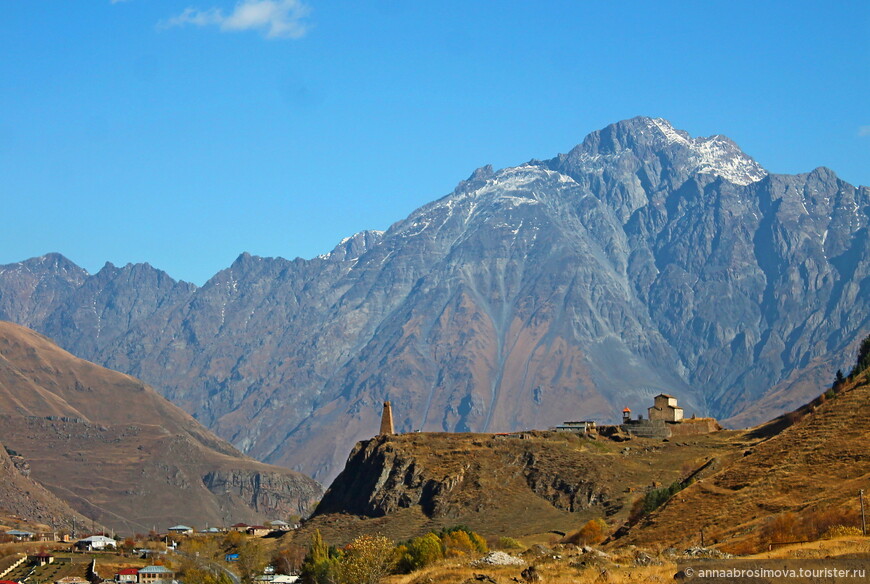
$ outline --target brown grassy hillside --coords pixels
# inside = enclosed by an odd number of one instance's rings
[[[10,323],[0,322],[0,440],[25,456],[32,466],[32,477],[80,511],[102,523],[123,531],[141,531],[182,523],[204,526],[240,521],[255,522],[305,511],[321,492],[318,484],[297,472],[256,462],[215,436],[179,408],[169,403],[141,381],[78,359],[35,332]]]
[[[23,460],[18,456],[18,465],[15,464],[4,446],[0,443],[0,533],[12,528],[35,532],[41,525],[46,529],[71,529],[74,520],[80,525],[86,525],[85,518],[44,487],[28,476],[28,469],[23,468]]]
[[[761,440],[719,471],[706,477],[677,494],[670,501],[633,529],[618,545],[664,546],[697,543],[703,526],[707,542],[737,552],[745,552],[767,548],[770,543],[811,538],[830,523],[847,523],[857,526],[858,491],[864,489],[866,498],[870,491],[870,386],[866,372],[830,399],[823,398],[796,412],[747,433],[747,437]],[[794,424],[769,438],[764,437],[790,423]]]

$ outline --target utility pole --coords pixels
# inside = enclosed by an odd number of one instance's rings
[[[864,491],[862,488],[859,492],[860,501],[861,509],[862,532],[865,537],[867,534],[865,513],[864,506]]]
[[[703,548],[705,544],[704,539],[704,531],[702,526],[700,529],[700,544],[702,548]]]

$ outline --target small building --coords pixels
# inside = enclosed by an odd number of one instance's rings
[[[193,533],[193,528],[188,526],[182,525],[177,525],[168,528],[168,532],[179,535],[189,535]]]
[[[580,434],[584,434],[595,431],[596,425],[594,421],[585,420],[587,421],[568,421],[553,428],[554,431],[570,432]]]
[[[5,532],[8,535],[13,537],[15,541],[29,541],[33,539],[36,533],[13,529]]]
[[[626,407],[625,407],[622,412],[623,418],[623,424],[629,423],[631,420],[631,412],[630,408]]]
[[[119,583],[137,583],[138,579],[139,569],[135,568],[126,568],[118,571],[115,575],[115,581]]]
[[[90,584],[88,580],[77,576],[67,576],[55,581],[55,584]]]
[[[661,420],[667,422],[680,422],[683,418],[683,409],[677,405],[677,397],[662,393],[654,397],[654,405],[648,409],[648,418],[651,420]]]
[[[271,533],[272,529],[268,527],[260,525],[250,526],[246,529],[246,533],[253,536],[257,537],[261,537],[267,535]]]
[[[107,548],[117,549],[117,543],[114,539],[100,535],[95,535],[80,540],[75,543],[75,547],[81,550],[86,550],[90,551],[97,550],[103,550]]]
[[[29,557],[35,566],[44,566],[53,563],[55,559],[53,555],[43,551]]]
[[[222,529],[215,527],[210,527],[200,531],[200,533],[207,534],[217,534],[222,533]]]
[[[231,526],[230,530],[239,532],[243,533],[247,531],[248,527],[251,527],[247,524],[243,523],[238,523]]]
[[[147,566],[138,570],[138,574],[139,578],[138,582],[141,584],[164,583],[162,582],[170,583],[175,577],[175,572],[164,566]]]
[[[288,531],[293,527],[288,523],[281,520],[275,520],[267,523],[275,530]]]

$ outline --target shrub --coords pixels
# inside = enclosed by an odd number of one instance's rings
[[[499,548],[504,549],[523,549],[524,547],[519,541],[513,538],[509,537],[499,537],[498,544]]]
[[[451,533],[446,534],[442,537],[442,541],[444,548],[444,554],[448,557],[454,557],[467,554],[475,551],[475,547],[468,533],[464,531],[456,531]]]
[[[400,572],[407,573],[420,569],[442,558],[444,554],[441,540],[437,534],[431,532],[423,536],[415,538],[406,544],[398,547],[396,553],[398,560],[398,564],[397,568]]]
[[[762,530],[762,538],[771,543],[779,543],[816,540],[823,537],[833,529],[857,529],[858,519],[856,510],[838,508],[818,510],[805,510],[799,514],[792,512],[782,513],[769,520]]]
[[[464,525],[460,525],[445,530],[438,534],[442,542],[445,556],[455,556],[473,552],[486,553],[488,549],[485,539]]]
[[[782,543],[801,540],[802,536],[797,515],[792,512],[787,512],[776,516],[767,523],[763,531],[763,537],[768,541],[774,543]]]
[[[645,514],[650,513],[665,503],[675,494],[688,485],[677,481],[666,487],[658,489],[654,489],[646,494],[643,501],[643,510]]]
[[[848,536],[863,536],[862,530],[857,527],[851,526],[837,525],[828,529],[822,536],[823,539],[830,539]]]
[[[605,534],[607,527],[606,523],[600,518],[590,520],[583,525],[581,529],[569,535],[561,540],[561,543],[571,543],[577,545],[592,545],[597,544],[604,540],[606,536]]]
[[[605,539],[605,531],[607,527],[605,522],[602,519],[598,518],[589,521],[582,527],[578,533],[581,544],[597,544]]]

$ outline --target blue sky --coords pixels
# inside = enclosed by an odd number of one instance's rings
[[[852,184],[870,184],[870,8],[868,2],[529,2],[310,0],[91,0],[84,2],[32,0],[5,3],[0,28],[0,181],[3,204],[0,264],[58,251],[93,273],[106,263],[148,262],[175,277],[201,284],[245,250],[258,255],[309,258],[328,251],[342,238],[363,229],[384,229],[420,205],[444,195],[480,165],[503,167],[568,151],[589,132],[634,115],[661,116],[694,135],[726,134],[771,172],[796,173],[827,165]]]

